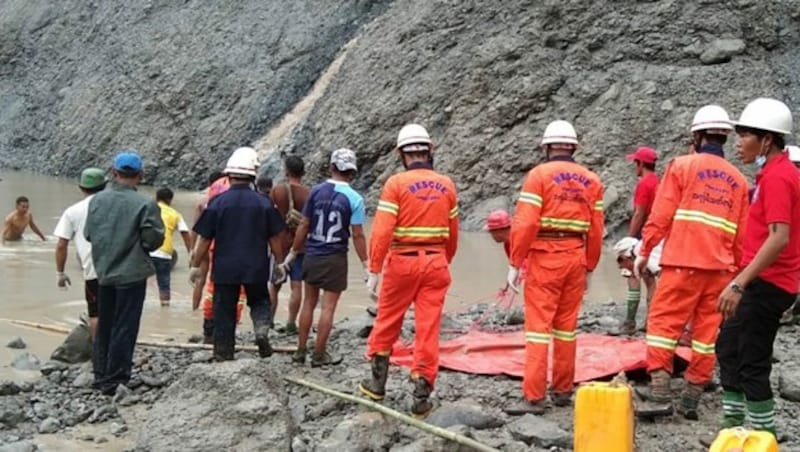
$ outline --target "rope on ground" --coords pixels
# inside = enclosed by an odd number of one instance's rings
[[[162,341],[137,340],[137,345],[150,347],[167,348],[204,350],[213,350],[213,345],[209,344],[178,343]],[[56,325],[38,323],[23,320],[7,319],[0,319],[0,320],[9,322],[15,325],[51,332],[63,334],[70,334],[70,329]],[[292,353],[296,351],[296,346],[280,346],[272,345],[273,352],[286,353]],[[257,346],[251,345],[237,345],[235,350],[242,351],[258,351]]]
[[[331,396],[362,405],[379,412],[394,419],[456,443],[473,448],[475,450],[483,452],[499,452],[499,450],[486,445],[460,434],[438,427],[397,411],[375,402],[331,389],[321,385],[302,379],[290,377],[283,377],[286,381],[313,389]]]

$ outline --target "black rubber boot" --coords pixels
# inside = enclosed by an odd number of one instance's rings
[[[363,380],[359,385],[359,390],[368,397],[374,400],[382,400],[385,395],[385,387],[388,376],[389,356],[378,355],[374,355],[371,363],[372,375],[370,379]]]
[[[432,386],[422,377],[411,378],[414,385],[413,396],[414,400],[412,406],[411,411],[414,416],[419,418],[423,418],[427,416],[433,408],[433,404],[429,398],[432,391]]]
[[[255,341],[258,348],[259,355],[261,358],[265,358],[269,357],[273,354],[273,350],[270,344],[269,339],[269,328],[265,326],[261,326],[256,330],[255,337]]]
[[[224,343],[214,342],[213,355],[215,361],[223,361],[234,360],[235,347],[235,343]]]

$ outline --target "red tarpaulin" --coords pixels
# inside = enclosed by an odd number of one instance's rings
[[[481,332],[473,330],[457,338],[441,342],[440,347],[440,368],[475,374],[492,375],[505,374],[522,378],[524,372],[525,352],[525,340],[523,331],[500,333]],[[578,335],[575,379],[575,383],[603,378],[620,372],[646,368],[646,344],[644,340],[608,336],[597,334],[583,333]],[[408,367],[412,365],[413,343],[408,345],[398,342],[394,345],[391,360],[392,364]],[[680,346],[677,351],[678,356],[687,361],[691,355],[690,349]]]

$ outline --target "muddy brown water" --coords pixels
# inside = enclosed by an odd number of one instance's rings
[[[21,242],[0,245],[0,286],[2,317],[72,327],[85,309],[80,268],[75,257],[74,248],[70,248],[66,270],[74,285],[64,292],[56,287],[54,256],[55,240],[52,233],[62,211],[82,197],[75,181],[23,172],[0,172],[0,215],[4,216],[13,209],[16,197],[22,195],[29,197],[34,220],[48,238],[44,243],[29,231]],[[447,297],[446,310],[457,310],[478,302],[490,300],[504,282],[507,266],[502,247],[494,243],[486,233],[466,232],[460,235],[459,251],[452,265],[453,282]],[[180,239],[175,237],[180,259],[172,275],[172,305],[163,309],[158,302],[154,278],[149,281],[140,337],[153,340],[172,338],[184,342],[190,335],[201,333],[202,311],[192,311],[188,278],[188,260]],[[38,373],[17,371],[8,366],[17,352],[4,345],[15,336],[24,337],[30,351],[44,361],[64,336],[19,327],[0,320],[0,378],[34,378]],[[624,299],[625,285],[612,258],[606,251],[587,297],[589,303]],[[355,253],[351,249],[350,268],[350,287],[343,295],[337,313],[337,319],[360,314],[371,304],[363,280],[363,273]],[[202,194],[195,192],[177,191],[173,205],[191,223],[193,205]],[[284,287],[276,320],[280,323],[285,321],[288,290]],[[154,193],[153,187],[144,187],[140,190],[149,197]],[[240,328],[251,329],[245,316]]]

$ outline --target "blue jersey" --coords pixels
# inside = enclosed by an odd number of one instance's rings
[[[363,225],[366,216],[363,197],[350,187],[348,183],[333,180],[329,180],[313,187],[303,210],[304,216],[309,219],[310,224],[306,247],[306,255],[329,255],[347,252],[351,225]]]

